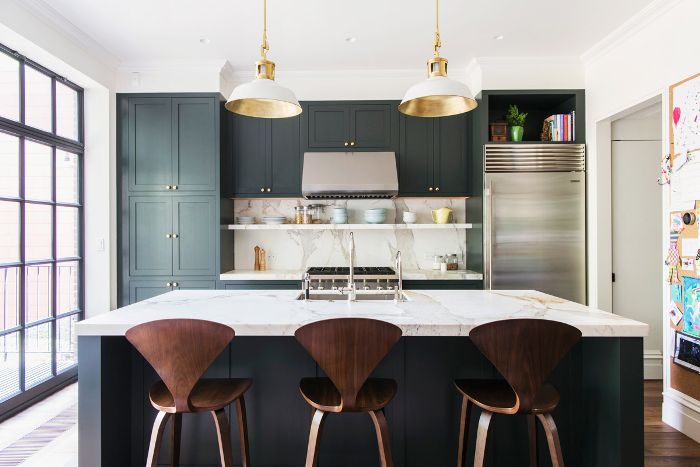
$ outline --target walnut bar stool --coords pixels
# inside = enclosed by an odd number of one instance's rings
[[[457,467],[464,467],[466,451],[465,447],[472,404],[479,406],[482,410],[478,424],[474,466],[482,467],[490,421],[494,413],[510,415],[523,414],[527,416],[531,467],[537,466],[536,438],[536,418],[540,421],[546,435],[553,467],[563,467],[564,463],[556,425],[550,413],[558,406],[560,395],[556,388],[544,382],[561,360],[581,338],[581,331],[569,325],[549,320],[535,319],[509,319],[477,326],[468,334],[472,341],[506,380],[456,380],[454,384],[463,397],[462,403]]]
[[[186,319],[170,319],[150,322],[135,326],[127,331],[126,337],[151,365],[162,379],[150,388],[149,397],[153,406],[159,411],[153,426],[146,467],[155,467],[158,462],[158,456],[166,423],[172,416],[173,420],[172,441],[172,466],[179,466],[181,422],[182,413],[211,412],[217,431],[221,463],[223,467],[233,467],[229,421],[224,408],[235,401],[241,448],[242,467],[250,466],[248,447],[244,394],[252,384],[251,379],[199,379],[232,340],[235,334],[233,329],[225,325],[204,320]]]
[[[398,341],[402,334],[401,329],[392,324],[377,320],[357,318],[342,318],[325,320],[306,325],[296,330],[295,337],[328,376],[328,378],[303,378],[300,383],[300,392],[308,404],[314,409],[307,452],[306,467],[317,467],[320,435],[325,418],[328,413],[356,412],[368,412],[374,424],[378,443],[381,467],[393,466],[388,426],[383,409],[396,395],[397,383],[391,379],[368,378],[370,374]]]

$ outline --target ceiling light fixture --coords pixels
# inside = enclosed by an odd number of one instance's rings
[[[493,36],[493,39],[499,41],[504,39],[504,35],[501,34]]]
[[[440,117],[461,114],[472,110],[478,106],[468,87],[464,84],[447,77],[447,66],[448,60],[438,55],[441,44],[439,29],[439,14],[438,0],[436,0],[436,16],[434,40],[434,56],[427,61],[428,73],[428,79],[411,87],[406,93],[403,100],[399,106],[399,111],[407,115],[422,117]]]
[[[354,43],[358,40],[357,39],[356,37],[347,37],[346,39],[345,37],[345,42],[350,43]]]
[[[247,116],[262,118],[281,118],[292,117],[300,114],[302,110],[296,97],[292,91],[274,82],[275,70],[275,63],[267,59],[269,48],[267,37],[267,13],[267,0],[264,0],[263,34],[262,43],[260,48],[261,58],[256,64],[256,77],[253,81],[238,86],[234,89],[225,105],[226,109],[234,113]]]
[[[211,40],[207,38],[202,38],[198,41],[202,44],[210,44],[211,42]]]

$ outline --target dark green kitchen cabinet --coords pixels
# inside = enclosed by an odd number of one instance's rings
[[[304,150],[309,151],[343,150],[354,151],[395,151],[398,119],[397,103],[393,102],[313,102],[305,103],[302,118],[304,141]]]
[[[399,195],[414,196],[466,196],[470,194],[468,160],[472,129],[470,113],[455,116],[438,118],[425,118],[400,115],[400,141],[398,158],[399,170]]]
[[[187,276],[213,276],[216,272],[216,228],[218,221],[216,214],[216,198],[211,196],[133,196],[129,198],[129,272],[131,276],[162,276],[166,275]]]
[[[129,97],[128,102],[127,122],[128,132],[128,188],[130,192],[151,191],[161,192],[182,191],[215,191],[217,183],[218,149],[218,137],[217,100],[212,97]]]
[[[215,290],[215,280],[180,280],[176,278],[163,277],[156,279],[137,279],[129,281],[129,303],[134,303],[152,298],[159,295],[175,290]]]
[[[232,194],[239,197],[282,196],[300,196],[301,189],[300,117],[278,119],[262,119],[235,115],[230,117],[233,121],[231,142],[233,163],[227,165],[233,168],[233,174],[224,173],[223,177],[234,180],[233,187],[225,188],[226,194]],[[227,180],[222,184],[227,187]]]

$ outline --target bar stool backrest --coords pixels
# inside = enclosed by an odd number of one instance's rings
[[[234,330],[228,326],[210,321],[191,319],[168,319],[144,323],[130,328],[125,335],[128,340],[152,366],[163,381],[174,398],[176,412],[191,412],[189,399],[192,389],[207,369],[232,340],[235,334]]]
[[[561,360],[581,338],[581,332],[575,327],[555,321],[540,319],[508,319],[480,325],[471,330],[469,337],[476,346],[497,369],[515,392],[518,412],[529,413],[532,409],[535,396],[547,378]]]
[[[370,374],[398,341],[402,334],[401,329],[390,323],[377,320],[360,318],[341,318],[318,321],[301,327],[295,333],[295,337],[325,372],[341,395],[341,404],[344,411],[356,409],[357,395]]]

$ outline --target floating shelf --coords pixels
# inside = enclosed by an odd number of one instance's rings
[[[415,224],[251,224],[247,225],[241,224],[226,224],[222,225],[222,230],[434,230],[457,229],[471,229],[480,225],[468,223],[438,224],[420,224]]]
[[[271,270],[263,271],[241,270],[233,270],[220,274],[220,280],[225,281],[250,281],[254,280],[269,281],[289,280],[300,281],[302,278],[305,270]],[[403,270],[403,280],[483,280],[483,274],[478,272],[467,270],[462,270],[442,272],[431,270]]]

